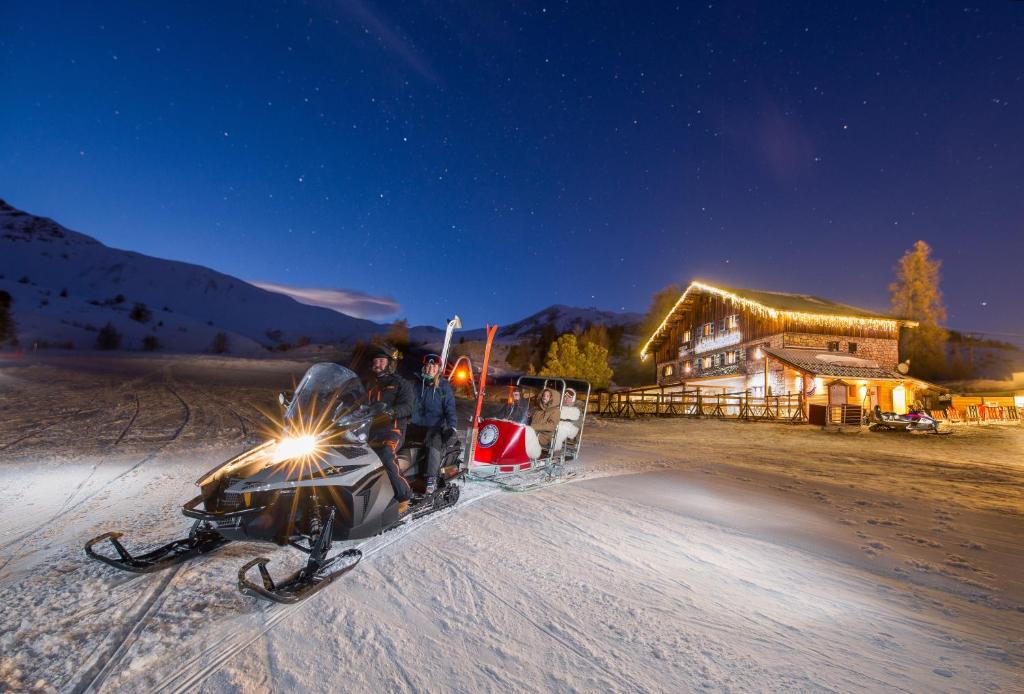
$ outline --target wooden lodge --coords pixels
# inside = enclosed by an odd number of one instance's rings
[[[904,413],[931,385],[909,375],[907,367],[899,362],[898,341],[900,328],[914,328],[917,324],[813,296],[769,291],[740,289],[697,281],[690,284],[640,351],[642,358],[655,360],[657,367],[657,387],[644,389],[642,400],[657,390],[661,403],[677,403],[688,414],[706,415],[708,406],[721,415],[801,421],[849,421],[860,418],[866,409],[879,405],[882,409]]]

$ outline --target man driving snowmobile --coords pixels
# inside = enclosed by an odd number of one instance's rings
[[[415,398],[411,385],[395,373],[399,352],[390,346],[382,345],[374,352],[371,364],[373,378],[367,390],[367,400],[369,404],[383,403],[386,411],[374,422],[369,434],[369,445],[379,456],[386,470],[395,494],[395,498],[404,503],[401,511],[408,507],[408,500],[412,498],[412,491],[408,482],[401,474],[395,454],[401,445],[414,406]]]
[[[410,439],[422,440],[427,452],[426,492],[429,496],[435,492],[444,450],[456,434],[457,421],[454,394],[448,380],[440,376],[442,365],[440,356],[436,354],[429,354],[424,357],[420,376],[422,380],[413,411],[409,434]]]

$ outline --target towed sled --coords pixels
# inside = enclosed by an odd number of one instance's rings
[[[553,377],[522,376],[517,379],[513,391],[520,394],[522,407],[514,406],[512,398],[499,415],[482,419],[479,423],[468,473],[469,479],[490,482],[510,491],[525,491],[577,476],[582,468],[579,456],[591,388],[589,382]],[[527,421],[525,405],[528,391],[540,392],[550,388],[558,399],[558,425],[543,446],[539,434]]]
[[[335,363],[319,363],[307,370],[290,403],[280,398],[286,407],[281,438],[266,442],[222,464],[196,481],[201,493],[183,505],[182,513],[195,521],[188,536],[135,556],[120,542],[121,533],[104,533],[85,544],[86,555],[122,570],[139,573],[157,571],[214,551],[230,541],[259,541],[292,546],[309,555],[305,567],[280,581],[271,578],[266,557],[255,558],[239,568],[238,581],[239,590],[281,603],[294,603],[320,590],[356,567],[363,553],[356,547],[331,555],[332,543],[372,537],[454,504],[461,494],[456,480],[464,475],[459,438],[453,437],[443,455],[441,473],[435,493],[425,494],[425,481],[419,473],[422,442],[409,443],[396,455],[403,475],[418,494],[408,506],[396,500],[384,466],[367,441],[372,422],[389,416],[379,405],[366,406],[364,388],[355,373]],[[114,555],[99,552],[100,546],[113,547]]]

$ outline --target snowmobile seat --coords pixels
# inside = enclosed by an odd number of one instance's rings
[[[396,457],[399,465],[399,471],[405,477],[416,476],[419,472],[419,467],[418,463],[420,456],[424,451],[422,446],[410,446],[402,449],[398,452]]]

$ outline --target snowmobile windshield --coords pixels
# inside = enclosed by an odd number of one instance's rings
[[[354,410],[365,400],[365,392],[361,381],[353,371],[334,363],[321,363],[311,366],[300,382],[285,413],[285,422],[294,422],[302,421],[309,423],[329,419],[336,419]]]

